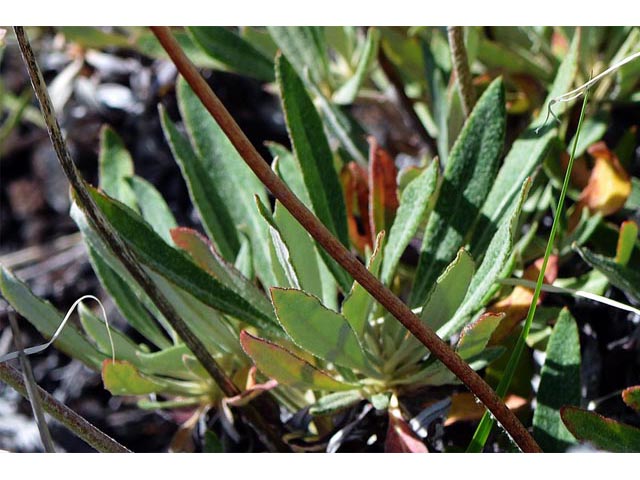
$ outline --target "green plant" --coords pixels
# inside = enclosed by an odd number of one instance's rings
[[[176,32],[178,41],[200,65],[236,71],[278,85],[292,150],[270,143],[274,161],[270,168],[235,136],[234,126],[203,98],[195,76],[179,79],[176,88],[182,126],[162,106],[159,111],[165,137],[182,172],[207,236],[178,226],[161,195],[147,181],[135,175],[132,158],[114,131],[105,127],[101,133],[99,189],[74,183],[72,216],[82,232],[94,270],[125,319],[146,340],[140,345],[113,328],[113,351],[103,321],[84,306],[79,310],[82,330],[68,326],[54,345],[102,373],[104,385],[114,395],[147,396],[138,403],[143,408],[251,406],[260,395],[294,413],[308,406],[315,419],[312,430],[300,433],[303,437],[331,432],[333,414],[365,400],[378,410],[387,410],[394,427],[412,435],[400,411],[403,397],[423,387],[467,382],[476,394],[489,395],[463,368],[497,370],[510,344],[492,340],[507,313],[486,308],[501,292],[500,282],[540,254],[535,235],[538,220],[552,203],[550,192],[558,169],[547,160],[544,175],[537,168],[558,151],[558,134],[567,127],[543,126],[544,117],[554,98],[571,89],[577,69],[582,34],[575,32],[562,64],[549,51],[532,61],[523,52],[526,42],[519,38],[512,49],[482,37],[476,29],[467,30],[468,67],[477,72],[478,62],[490,69],[499,59],[505,74],[481,86],[478,100],[466,119],[457,90],[445,81],[453,69],[442,30],[348,29],[301,27],[232,30],[220,27],[194,27]],[[367,150],[362,131],[345,106],[398,82],[406,100],[402,107],[423,125],[427,156],[419,167],[401,172],[397,181],[392,158],[372,140]],[[507,106],[516,73],[524,72],[546,84],[555,78],[539,114],[501,160],[507,126]],[[2,267],[0,286],[3,296],[46,337],[51,336],[62,316]],[[577,246],[582,257],[604,275],[589,280],[621,287],[637,300],[635,271],[623,265],[633,257],[637,242],[629,226],[622,235],[617,262]],[[568,313],[563,312],[552,332],[528,318],[518,349],[523,350],[530,326],[540,341],[548,341],[547,357],[574,369],[580,348],[566,352],[556,346],[568,335],[577,347]],[[573,390],[571,398],[550,398],[551,411],[537,410],[533,429],[551,435],[542,448],[562,450],[572,439],[560,428],[559,406],[577,403]],[[601,220],[584,209],[574,229],[560,224],[560,253],[569,255],[572,243],[585,244]],[[129,41],[124,34],[95,35],[95,30],[62,29],[65,34],[91,45]],[[155,56],[165,55],[150,33],[132,30],[136,48]],[[422,238],[415,270],[400,258],[415,236]],[[327,229],[320,231],[296,199],[307,205]],[[453,345],[458,357],[437,345],[431,332]],[[410,313],[384,286],[406,299],[418,317]],[[176,51],[158,35],[183,74],[189,68],[176,62]],[[94,206],[104,220],[104,227],[92,217]],[[249,412],[246,417],[259,431],[262,427]],[[519,233],[524,223],[533,225],[526,236]],[[538,402],[550,394],[540,386]],[[122,256],[111,237],[122,243]],[[481,47],[497,52],[488,58]],[[267,187],[277,199],[271,205]],[[574,370],[565,373],[575,381]]]

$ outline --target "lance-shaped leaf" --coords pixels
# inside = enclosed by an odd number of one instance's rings
[[[333,156],[325,136],[321,120],[302,82],[286,58],[280,54],[276,62],[277,73],[288,130],[293,146],[295,156],[300,165],[304,180],[314,211],[318,217],[327,227],[345,246],[349,246],[343,194],[333,160]]]
[[[274,79],[273,62],[262,53],[232,30],[228,28],[217,26],[186,27],[186,30],[190,37],[207,55],[225,65],[235,72],[269,82]]]
[[[133,291],[138,285],[126,281],[120,276],[94,248],[89,244],[88,246],[89,258],[95,272],[99,279],[102,286],[109,294],[112,298],[118,309],[130,325],[158,347],[163,348],[169,347],[171,343],[150,314],[144,307],[142,302]]]
[[[274,267],[274,273],[279,286],[288,286],[296,288],[300,288],[300,282],[298,278],[298,274],[291,260],[291,255],[289,247],[283,238],[282,234],[271,213],[268,207],[261,202],[259,198],[255,198],[260,213],[269,227],[271,262]],[[280,268],[276,269],[277,264]]]
[[[633,221],[629,220],[622,223],[620,227],[620,231],[616,251],[615,262],[626,267],[632,255],[638,236],[639,229],[637,224]]]
[[[371,227],[369,207],[369,185],[368,176],[366,170],[355,162],[349,162],[340,173],[340,179],[345,193],[346,211],[349,235],[351,243],[357,248],[360,253],[364,253],[366,248],[373,248],[373,236],[371,232]]]
[[[350,407],[363,400],[362,393],[358,390],[350,390],[348,391],[341,391],[322,396],[317,402],[310,407],[309,412],[312,415],[316,416],[331,415]]]
[[[187,184],[192,201],[198,210],[200,217],[209,237],[215,244],[225,259],[234,260],[240,245],[233,220],[214,183],[209,180],[206,168],[191,147],[189,143],[180,133],[169,117],[165,109],[161,105],[160,115],[164,133]]]
[[[175,219],[164,199],[152,184],[137,175],[127,179],[135,194],[138,206],[143,217],[153,228],[167,243],[171,244],[170,230],[177,226]]]
[[[140,365],[143,367],[144,371],[165,377],[173,377],[179,379],[192,380],[206,378],[206,373],[202,376],[197,375],[184,366],[183,358],[186,356],[194,357],[186,345],[180,344],[155,352],[148,353],[148,352],[137,351],[136,356]]]
[[[364,81],[369,70],[376,56],[380,37],[380,33],[378,29],[372,27],[368,29],[366,41],[364,44],[360,53],[360,57],[354,73],[333,95],[333,101],[338,104],[348,104],[353,102],[356,97],[359,90]]]
[[[136,211],[137,208],[137,200],[134,191],[126,180],[134,175],[134,168],[132,158],[121,139],[111,127],[104,127],[100,133],[100,145],[99,166],[100,188],[112,197],[120,201]]]
[[[94,189],[88,186],[89,192],[100,209],[114,228],[137,254],[138,258],[156,272],[198,299],[204,304],[236,317],[258,327],[267,326],[272,320],[252,305],[245,299],[226,287],[206,272],[198,267],[183,254],[168,245],[156,234],[153,229],[131,210]]]
[[[452,319],[440,328],[436,333],[443,338],[447,338],[465,324],[474,312],[478,310],[486,299],[487,294],[491,291],[495,282],[500,278],[510,257],[519,216],[531,182],[527,180],[521,189],[519,198],[508,213],[503,219],[488,247],[482,262],[473,277],[464,300]]]
[[[113,395],[144,395],[159,392],[165,389],[163,385],[143,375],[136,369],[134,365],[126,361],[119,361],[105,360],[102,366],[102,378],[105,388]]]
[[[393,158],[382,148],[377,143],[374,137],[369,137],[370,149],[369,174],[369,218],[372,237],[374,237],[383,230],[388,231],[393,223],[396,212],[398,208],[397,187],[396,181],[397,171]]]
[[[0,267],[0,290],[3,296],[21,316],[25,317],[48,341],[63,321],[63,316],[49,303],[37,297],[24,283],[19,280],[10,272],[3,267]],[[102,362],[107,356],[94,347],[86,337],[72,325],[67,324],[54,343],[55,347],[68,355],[81,361],[91,368],[98,370]]]
[[[589,442],[597,448],[605,451],[623,453],[635,453],[640,452],[640,429],[620,423],[612,419],[604,417],[594,412],[589,411],[574,407],[565,407],[561,409],[562,421],[575,438],[583,442]]]
[[[437,188],[439,173],[439,163],[436,159],[416,178],[407,185],[402,194],[399,206],[384,249],[381,279],[383,283],[388,284],[396,268],[401,256],[420,225],[425,222],[435,203],[435,193]]]
[[[447,162],[437,202],[428,222],[426,229],[412,293],[412,304],[417,305],[422,304],[430,287],[444,268],[451,262],[459,248],[463,246],[465,237],[473,225],[491,187],[497,171],[499,156],[503,147],[506,122],[504,88],[501,79],[497,79],[487,89],[475,106],[453,148]]]
[[[236,227],[244,229],[251,243],[256,274],[265,286],[271,286],[273,281],[268,254],[268,230],[255,205],[254,196],[258,196],[263,202],[268,203],[268,197],[265,187],[246,164],[231,142],[182,77],[177,84],[179,106],[188,133],[205,173],[202,181],[210,182],[223,200]]]
[[[349,294],[345,299],[342,305],[342,314],[349,323],[360,340],[362,341],[367,325],[367,321],[374,305],[374,299],[359,283],[355,282]],[[371,274],[377,277],[380,269],[382,259],[381,248],[384,238],[384,232],[380,232],[376,239],[375,248],[369,260],[367,267]]]
[[[301,78],[305,77],[305,72],[308,68],[311,81],[319,85],[328,83],[329,68],[328,50],[325,39],[323,27],[303,26],[276,27],[267,27],[271,36]]]
[[[297,345],[318,357],[345,367],[352,368],[362,371],[367,371],[368,366],[364,353],[350,324],[341,314],[328,309],[316,298],[300,290],[272,288],[271,293],[277,317],[287,333]]]
[[[556,77],[545,102],[537,117],[513,145],[506,157],[480,213],[480,219],[474,230],[471,246],[471,253],[476,254],[483,252],[491,240],[499,222],[517,199],[520,187],[527,177],[532,176],[535,170],[542,162],[553,140],[557,135],[557,128],[551,123],[537,134],[536,129],[544,124],[549,103],[556,97],[571,90],[578,63],[578,49],[580,42],[580,35],[576,32],[572,41],[570,48],[557,72]],[[561,114],[564,110],[561,105],[557,105],[553,108],[557,115]]]
[[[560,409],[564,406],[576,406],[580,404],[580,346],[578,329],[575,321],[566,307],[561,312],[548,343],[545,362],[542,368],[537,398],[537,406],[533,415],[534,436],[544,452],[565,452],[569,446],[576,443],[575,439],[564,425],[560,416]]]
[[[476,320],[466,326],[462,331],[456,349],[461,358],[465,359],[469,359],[479,355],[484,351],[494,331],[504,317],[504,314],[498,313],[485,313]]]
[[[226,286],[248,301],[266,315],[275,320],[271,304],[266,296],[256,286],[231,264],[226,261],[207,239],[195,230],[183,227],[171,229],[171,236],[175,244],[189,255],[197,265],[208,272]]]
[[[637,301],[640,301],[640,273],[638,270],[618,264],[614,260],[595,253],[585,248],[576,248],[577,251],[584,260],[595,269],[602,273],[613,285],[622,290],[632,297]]]
[[[634,387],[629,387],[622,391],[622,395],[623,401],[631,408],[640,413],[640,386],[632,386]]]
[[[252,335],[243,330],[240,335],[240,341],[244,350],[262,373],[284,385],[288,385],[305,390],[309,389],[316,390],[341,391],[355,389],[358,385],[351,385],[341,382],[280,346],[276,344]]]

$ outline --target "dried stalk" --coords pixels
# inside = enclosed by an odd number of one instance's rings
[[[109,224],[91,197],[80,174],[72,160],[53,109],[46,85],[23,27],[13,27],[35,93],[38,99],[49,135],[63,170],[77,196],[79,206],[109,248],[152,300],[155,305],[227,397],[233,397],[241,393],[239,389],[225,373],[223,369],[209,353],[203,343],[196,337],[170,303],[142,268],[135,255]],[[279,436],[273,432],[253,406],[249,404],[242,411],[249,422],[268,445],[275,450],[287,450],[286,446]]]
[[[14,343],[19,353],[19,359],[23,373],[24,380],[26,387],[27,398],[30,402],[45,453],[55,453],[54,443],[47,425],[43,410],[41,399],[37,389],[37,384],[34,377],[30,362],[25,354],[20,331],[14,311],[10,308],[9,313],[9,319],[14,338]]]
[[[415,110],[412,99],[407,96],[402,79],[394,64],[393,64],[384,51],[384,46],[380,45],[378,52],[378,62],[385,76],[390,83],[396,96],[401,111],[409,121],[413,129],[415,129],[422,141],[427,147],[432,155],[438,151],[436,141],[430,136]]]
[[[464,42],[463,27],[455,26],[449,26],[447,29],[453,65],[462,102],[462,106],[466,118],[469,116],[476,102],[476,98],[472,81],[472,76],[469,68],[467,52]]]
[[[424,326],[418,317],[396,296],[365,268],[363,264],[339,242],[272,171],[269,166],[248,139],[182,49],[173,36],[169,27],[150,27],[167,52],[179,71],[232,143],[243,159],[261,181],[322,247],[361,285],[461,380],[484,404],[494,415],[524,452],[541,452],[540,448],[524,426],[482,378],[474,371],[443,341],[430,329]]]
[[[131,451],[101,431],[81,416],[57,400],[51,395],[40,387],[37,387],[37,391],[42,401],[42,406],[46,412],[99,452],[114,453],[131,453]],[[26,386],[19,371],[5,363],[0,363],[0,380],[6,383],[27,399],[29,398]]]

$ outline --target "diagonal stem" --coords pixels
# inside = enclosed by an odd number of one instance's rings
[[[158,309],[171,325],[227,397],[233,397],[241,393],[214,358],[210,355],[203,343],[191,330],[143,269],[135,255],[109,224],[91,197],[80,174],[72,160],[53,109],[46,85],[23,27],[13,27],[35,93],[38,99],[48,132],[62,168],[77,196],[79,206],[94,226],[101,238],[152,300]],[[271,447],[277,450],[288,450],[281,438],[265,422],[253,405],[249,404],[243,409],[248,421]]]
[[[469,116],[475,104],[476,100],[471,73],[469,67],[467,52],[464,42],[463,27],[457,26],[450,26],[447,28],[452,60],[465,117]]]
[[[57,400],[51,395],[40,387],[36,387],[37,393],[42,401],[42,406],[46,412],[99,452],[116,453],[131,453],[131,451],[93,425],[77,413],[62,403]],[[26,386],[19,371],[5,363],[0,363],[0,380],[6,383],[14,389],[24,397],[29,398]]]
[[[150,27],[180,72],[247,164],[261,181],[322,247],[361,285],[440,360],[477,396],[502,424],[523,451],[530,452],[541,452],[540,448],[523,425],[483,379],[474,371],[443,341],[430,329],[424,326],[418,317],[396,296],[375,277],[366,268],[352,253],[345,248],[272,171],[267,163],[256,150],[193,64],[187,57],[173,36],[169,27]]]

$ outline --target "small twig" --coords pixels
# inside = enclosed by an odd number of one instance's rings
[[[464,42],[463,27],[457,26],[448,26],[447,30],[454,70],[465,116],[468,117],[473,109],[476,101],[476,97],[472,81],[472,77],[469,66],[467,52]]]
[[[37,390],[37,384],[34,377],[30,362],[25,354],[22,341],[19,327],[13,310],[9,310],[9,319],[11,328],[13,333],[15,346],[19,352],[19,358],[26,387],[27,399],[30,402],[36,423],[43,445],[44,451],[48,453],[55,453],[54,443],[47,425],[42,406],[42,402]]]
[[[395,66],[388,57],[384,50],[384,46],[381,44],[378,49],[378,62],[382,70],[392,87],[398,102],[401,111],[411,124],[412,128],[414,128],[423,142],[433,155],[438,151],[436,142],[429,134],[414,108],[413,101],[407,95],[404,88],[404,83],[400,75]]]
[[[223,369],[209,353],[200,339],[196,337],[170,303],[142,268],[135,255],[108,223],[90,195],[80,174],[72,160],[53,109],[46,85],[32,49],[23,27],[13,27],[35,93],[39,101],[49,135],[63,170],[76,194],[79,206],[90,221],[102,239],[135,280],[152,300],[155,305],[227,397],[231,397],[241,394],[240,390],[225,373]],[[286,449],[284,442],[268,427],[253,406],[249,405],[243,410],[249,422],[264,439],[266,444],[277,450]]]
[[[131,451],[112,438],[101,431],[77,413],[58,401],[51,395],[40,387],[35,388],[42,401],[42,406],[46,412],[99,452],[114,453],[131,453]],[[5,363],[0,363],[0,380],[6,383],[27,399],[29,398],[25,384],[19,371]]]
[[[319,244],[361,285],[461,380],[487,407],[497,418],[524,452],[541,452],[540,448],[524,426],[484,380],[441,339],[430,329],[396,296],[375,277],[366,268],[351,252],[346,249],[289,189],[285,183],[276,175],[248,139],[182,49],[173,36],[169,27],[150,27],[182,75],[234,146],[246,163],[263,183]]]
[[[75,233],[58,238],[47,244],[29,247],[0,256],[0,264],[9,269],[14,269],[28,264],[35,263],[69,249],[80,243],[82,239],[81,233]]]

